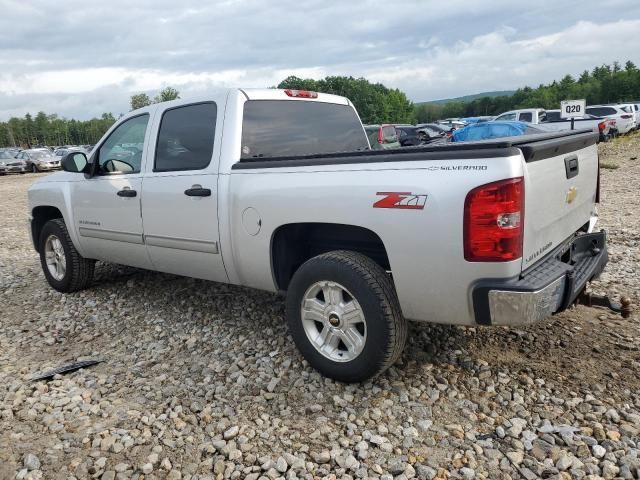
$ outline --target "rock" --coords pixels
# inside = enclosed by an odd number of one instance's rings
[[[600,459],[604,457],[606,453],[606,449],[600,445],[596,444],[591,448],[594,457]]]
[[[459,471],[461,475],[464,480],[473,480],[475,477],[475,472],[473,469],[466,467],[462,467]]]
[[[142,472],[146,475],[150,474],[153,470],[153,464],[149,463],[146,463],[141,466],[141,468]]]
[[[232,426],[224,432],[223,437],[225,440],[229,440],[234,438],[238,435],[239,431],[239,427],[237,426]]]
[[[520,465],[522,462],[524,458],[524,452],[522,451],[510,451],[512,452],[507,452],[506,455],[509,459],[510,461],[516,465]]]
[[[613,441],[620,441],[620,433],[616,431],[607,431],[606,435],[608,436],[606,437]]]
[[[405,471],[406,465],[404,462],[400,461],[396,461],[396,462],[391,463],[388,468],[389,473],[390,473],[395,476],[399,475]]]
[[[611,479],[615,478],[618,474],[621,469],[612,462],[606,460],[601,463],[602,473],[603,479]]]
[[[416,472],[418,479],[434,480],[437,474],[437,471],[433,468],[429,466],[422,465],[418,465],[416,468]]]
[[[561,471],[564,471],[569,469],[573,463],[573,458],[570,456],[566,454],[562,454],[556,463],[556,468]]]
[[[324,464],[329,463],[329,462],[331,458],[330,454],[328,450],[324,450],[320,452],[312,454],[312,456],[315,462],[319,464]]]
[[[116,472],[114,471],[108,470],[110,471],[105,471],[101,477],[101,480],[115,480],[116,474]]]
[[[41,465],[39,458],[34,454],[30,453],[28,453],[24,455],[23,459],[23,463],[24,467],[28,469],[30,471],[39,469]]]
[[[277,459],[275,467],[277,471],[281,473],[285,473],[289,467],[287,462],[282,456]]]

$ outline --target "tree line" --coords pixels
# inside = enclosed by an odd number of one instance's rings
[[[540,85],[536,88],[524,87],[517,90],[512,96],[500,97],[483,97],[468,101],[451,102],[443,105],[429,103],[414,105],[400,89],[391,89],[379,83],[372,83],[365,79],[348,76],[330,76],[317,80],[289,76],[278,84],[276,88],[303,89],[345,96],[351,100],[364,123],[401,123],[428,122],[444,118],[495,115],[512,109],[537,107],[549,109],[558,108],[561,100],[583,98],[590,104],[630,101],[640,99],[640,71],[633,62],[627,61],[623,66],[617,62],[596,67],[591,71],[585,70],[577,79],[568,74],[560,80]],[[0,122],[0,146],[67,145],[95,144],[116,120],[113,114],[105,113],[99,118],[84,121],[62,118],[57,115],[38,112],[35,117],[28,113],[22,118],[14,117],[5,122]],[[153,98],[145,93],[133,94],[129,100],[132,110],[156,103],[179,98],[179,91],[172,87],[166,87]]]
[[[493,116],[512,109],[529,108],[559,109],[561,100],[576,99],[586,99],[587,105],[640,100],[640,71],[633,62],[627,61],[624,66],[617,62],[596,67],[591,71],[586,70],[576,78],[566,74],[561,80],[539,85],[537,88],[525,87],[518,89],[512,96],[496,97],[484,97],[468,101],[451,102],[439,105],[427,103],[416,106],[416,121],[421,122],[429,122],[440,119],[454,117]]]
[[[281,89],[297,89],[308,90],[344,96],[351,100],[364,124],[379,123],[413,123],[415,116],[413,104],[406,96],[406,94],[398,89],[391,89],[379,83],[372,83],[365,79],[343,76],[329,76],[319,80],[309,79],[302,79],[295,76],[289,76],[276,86]]]
[[[37,145],[57,146],[66,145],[91,145],[96,143],[113,124],[117,120],[112,113],[103,113],[101,117],[83,121],[79,120],[62,118],[55,114],[49,114],[39,111],[34,118],[29,112],[22,118],[12,117],[6,122],[0,122],[0,147],[15,146],[25,148],[30,148]],[[131,111],[152,104],[179,98],[179,91],[172,87],[165,87],[153,99],[146,93],[132,95],[130,99]]]

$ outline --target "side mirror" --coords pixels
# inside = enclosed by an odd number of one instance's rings
[[[61,163],[62,169],[65,171],[75,173],[87,173],[89,165],[87,157],[83,152],[75,151],[67,154],[62,158]]]

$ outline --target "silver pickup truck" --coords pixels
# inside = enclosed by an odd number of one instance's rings
[[[292,338],[310,364],[326,375],[342,381],[362,381],[385,370],[400,356],[407,338],[407,320],[463,325],[515,325],[531,323],[568,308],[607,262],[606,234],[596,230],[599,173],[596,135],[589,132],[564,132],[479,142],[372,152],[354,106],[345,98],[308,91],[231,89],[204,99],[166,102],[131,112],[113,125],[87,158],[83,152],[72,152],[63,158],[63,171],[38,180],[28,192],[32,239],[48,283],[60,292],[72,292],[90,286],[96,260],[286,293],[286,318]]]

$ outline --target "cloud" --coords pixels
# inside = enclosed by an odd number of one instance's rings
[[[526,6],[510,0],[471,2],[467,0],[433,1],[408,0],[399,4],[386,4],[371,0],[341,2],[281,0],[273,3],[255,0],[228,0],[208,3],[166,0],[113,1],[71,0],[67,2],[0,0],[0,119],[41,110],[84,119],[106,111],[119,112],[128,110],[129,95],[142,91],[153,93],[168,84],[177,87],[185,97],[223,86],[269,87],[291,74],[316,78],[328,75],[363,76],[406,91],[416,101],[538,84],[606,62],[630,59],[638,61],[640,41],[640,4],[634,0],[615,0],[606,8],[594,0],[540,1]]]

